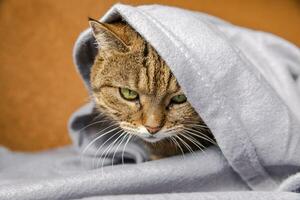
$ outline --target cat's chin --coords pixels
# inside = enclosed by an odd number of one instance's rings
[[[162,138],[158,138],[154,136],[150,136],[148,137],[142,137],[142,139],[146,142],[150,143],[154,143],[158,142],[162,140]]]

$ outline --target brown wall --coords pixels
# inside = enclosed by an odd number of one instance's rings
[[[70,143],[66,128],[67,119],[76,108],[88,100],[86,92],[73,66],[71,54],[74,41],[80,32],[87,27],[87,17],[99,18],[115,1],[93,0],[13,0],[0,0],[0,144],[16,150],[34,151],[62,145]],[[223,18],[236,24],[275,33],[291,41],[300,46],[300,1],[292,0],[239,0],[221,0],[165,1],[123,1],[123,3],[137,4],[148,3],[158,3],[177,6],[209,13]]]

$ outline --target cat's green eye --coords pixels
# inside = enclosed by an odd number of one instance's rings
[[[179,94],[181,95],[177,95],[173,97],[172,96],[171,102],[176,104],[180,104],[186,102],[187,99],[185,95],[183,94]]]
[[[135,100],[138,98],[138,93],[135,91],[131,90],[127,88],[120,88],[119,90],[122,97],[127,100],[132,100],[130,101]]]

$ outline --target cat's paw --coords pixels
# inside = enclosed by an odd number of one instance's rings
[[[154,160],[158,160],[163,158],[163,156],[162,156],[151,154],[150,156],[150,160],[153,161]]]

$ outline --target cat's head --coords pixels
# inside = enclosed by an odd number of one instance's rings
[[[94,20],[90,20],[90,24],[95,38],[100,47],[92,68],[91,75],[91,79],[92,93],[97,106],[101,111],[115,120],[123,130],[129,133],[140,137],[146,141],[153,143],[175,135],[179,136],[183,134],[195,137],[196,132],[206,129],[205,125],[186,98],[177,81],[164,60],[160,57],[153,47],[147,42],[127,24],[123,22],[119,22],[111,24],[101,23]]]

